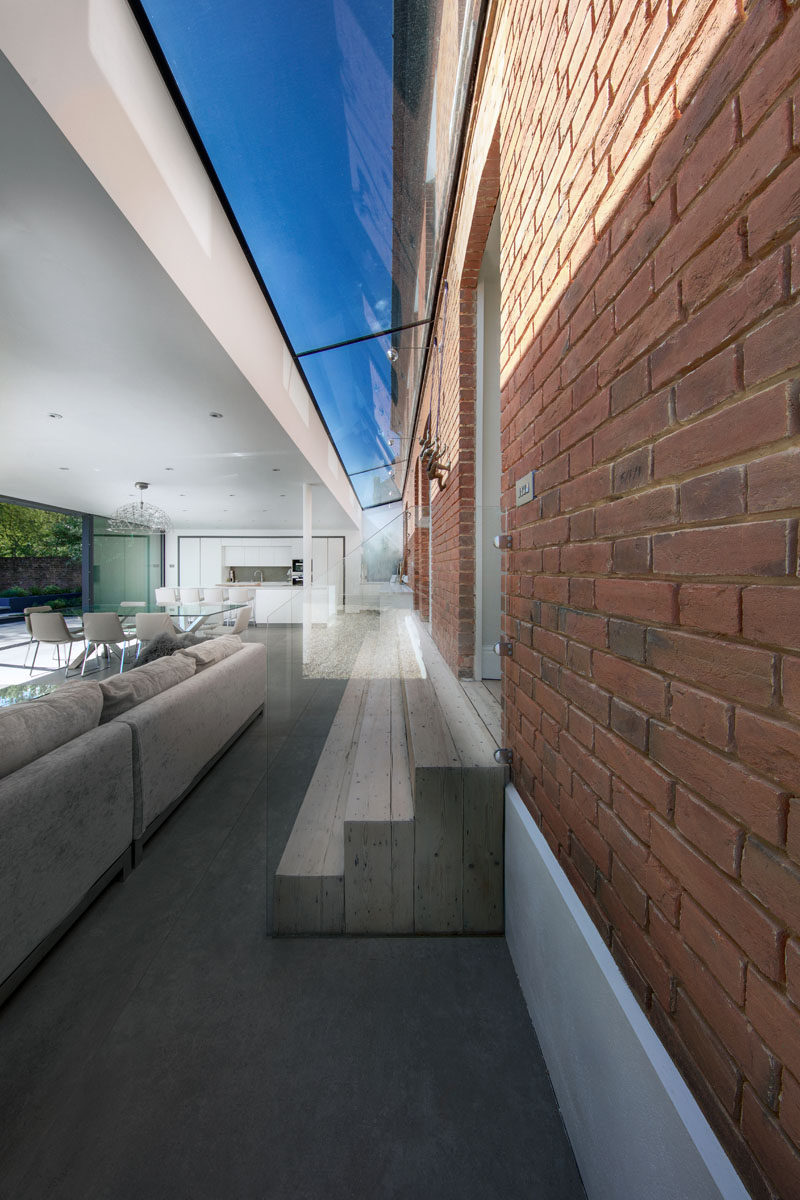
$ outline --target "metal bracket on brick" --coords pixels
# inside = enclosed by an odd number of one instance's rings
[[[506,656],[511,657],[513,654],[513,643],[509,641],[501,641],[494,644],[494,653],[501,657]]]
[[[512,534],[499,534],[494,537],[493,542],[494,546],[498,549],[510,550],[512,547]]]

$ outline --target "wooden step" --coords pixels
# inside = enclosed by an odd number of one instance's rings
[[[344,933],[344,854],[343,831],[346,804],[367,691],[367,679],[354,676],[348,683],[276,872],[274,884],[273,931],[278,935]]]
[[[413,813],[401,689],[399,678],[374,680],[369,684],[350,785],[344,824],[344,868],[345,928],[348,933],[387,934],[413,932]]]
[[[425,679],[403,679],[403,685],[415,818],[414,842],[415,926],[416,932],[497,932],[503,929],[503,817],[506,768],[494,762],[495,743],[425,630],[418,626],[418,649],[426,671]]]

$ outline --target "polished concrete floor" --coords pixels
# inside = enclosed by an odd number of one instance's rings
[[[410,1198],[580,1200],[584,1193],[503,938],[273,939],[268,935],[267,887],[338,704],[343,682],[298,679],[297,664],[275,653],[269,742],[265,719],[251,726],[147,846],[140,868],[104,894],[0,1011],[0,1196],[5,1200],[207,1200]]]

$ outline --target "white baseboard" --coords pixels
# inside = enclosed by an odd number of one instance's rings
[[[506,788],[506,934],[510,951],[545,1059],[589,1200],[748,1200],[748,1194],[676,1068],[637,1003],[610,954],[513,785]]]

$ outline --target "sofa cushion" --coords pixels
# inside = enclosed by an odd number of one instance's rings
[[[0,778],[4,777],[97,726],[101,716],[103,700],[99,685],[91,681],[68,684],[43,697],[0,708]]]
[[[137,669],[162,657],[174,654],[178,650],[199,644],[203,639],[187,633],[174,635],[165,632],[158,635],[149,642],[141,652],[136,664]]]
[[[237,635],[226,635],[207,639],[200,644],[180,651],[174,656],[191,658],[196,664],[196,669],[198,673],[210,666],[221,661],[242,649],[243,644],[241,638]]]
[[[194,662],[179,655],[172,655],[98,683],[104,699],[100,724],[105,724],[137,705],[192,677],[195,672]]]

